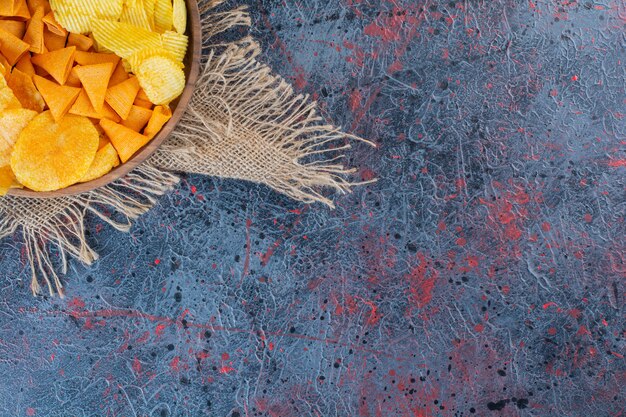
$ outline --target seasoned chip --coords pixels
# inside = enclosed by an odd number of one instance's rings
[[[9,165],[12,150],[21,132],[38,113],[34,111],[25,109],[11,109],[0,112],[0,166]]]
[[[66,29],[62,27],[62,25],[56,20],[52,11],[49,11],[42,19],[47,28],[50,32],[63,37],[67,37],[68,33]],[[44,6],[39,6],[42,7]]]
[[[139,133],[146,125],[150,119],[152,115],[152,110],[139,106],[133,105],[126,120],[122,120],[121,124]]]
[[[92,47],[94,43],[92,39],[87,36],[81,34],[69,33],[67,40],[67,46],[76,46],[77,51],[88,51]]]
[[[65,116],[77,98],[82,89],[68,86],[62,86],[54,82],[36,75],[33,78],[35,84],[39,91],[42,95],[49,108],[54,120],[59,121]]]
[[[55,79],[60,84],[64,84],[68,77],[74,62],[74,56],[76,49],[75,45],[58,50],[49,52],[39,55],[34,55],[31,59],[33,64],[43,69]]]
[[[180,34],[184,34],[186,30],[187,22],[187,12],[186,7],[185,0],[173,0],[173,25],[176,31]]]
[[[18,61],[27,53],[30,48],[30,45],[6,30],[0,28],[0,53],[6,58],[10,65],[14,65]]]
[[[75,67],[74,69],[96,112],[101,113],[109,80],[115,66],[110,62],[100,64],[88,65]]]
[[[14,2],[13,17],[25,20],[31,19],[31,15],[29,9],[27,5],[26,0],[14,0]]]
[[[114,86],[128,79],[130,77],[129,76],[123,65],[121,61],[117,64],[117,65],[109,81],[109,88]]]
[[[110,62],[115,66],[120,62],[120,58],[114,54],[108,53],[100,53],[92,52],[76,51],[74,58],[76,64],[81,65],[89,65],[100,64]]]
[[[106,92],[105,100],[116,112],[124,121],[127,118],[130,112],[140,87],[136,77],[132,77],[127,80],[114,86],[109,88]]]
[[[159,34],[125,23],[93,19],[91,25],[95,39],[99,48],[103,47],[123,58],[125,58],[142,49],[149,48],[162,48],[161,38]]]
[[[94,180],[105,175],[115,167],[119,165],[119,158],[117,152],[111,143],[107,143],[105,146],[98,150],[93,162],[88,171],[80,181],[81,182],[86,182]]]
[[[38,7],[32,17],[29,21],[23,40],[26,43],[30,44],[30,51],[34,53],[40,54],[44,52],[44,24],[43,20],[44,15],[44,11],[43,7]]]
[[[26,54],[16,63],[15,68],[16,68],[28,75],[32,78],[33,75],[35,75],[35,70],[31,61],[31,57],[30,54]]]
[[[46,27],[44,30],[44,45],[48,52],[52,51],[56,51],[65,48],[67,37],[53,33]]]
[[[106,119],[102,119],[100,122],[101,127],[102,127],[115,148],[123,163],[125,163],[140,149],[150,141],[150,139],[129,128]]]
[[[31,77],[17,68],[14,68],[12,72],[8,73],[6,79],[8,87],[13,91],[16,97],[24,108],[32,110],[38,113],[42,112],[45,106],[45,102],[41,94],[37,89],[34,84]]]
[[[96,111],[91,102],[86,91],[82,89],[76,100],[70,109],[68,113],[96,119],[107,118],[116,122],[120,122],[120,117],[115,112],[106,102],[104,104],[101,112]]]
[[[44,112],[34,118],[20,134],[12,152],[11,161],[11,167],[18,181],[25,186],[35,191],[52,191],[64,188],[77,182],[86,175],[95,157],[99,141],[98,132],[87,118],[73,115],[66,115],[60,122],[55,122],[50,112]]]
[[[6,195],[9,190],[13,185],[15,181],[15,177],[9,165],[4,166],[0,167],[0,196]]]
[[[22,21],[10,20],[0,20],[0,28],[12,34],[20,39],[23,38],[24,34],[26,30],[26,23]]]
[[[175,61],[161,56],[156,56],[147,59],[142,62],[137,69],[136,74],[141,86],[152,103],[159,105],[162,104],[168,104],[183,92],[185,85],[185,75],[179,64]]]
[[[154,108],[154,109],[151,117],[144,131],[144,135],[150,139],[154,138],[166,123],[170,120],[172,116],[172,112],[168,106],[158,106]]]
[[[7,109],[22,108],[21,104],[7,84],[4,76],[0,76],[0,111]]]

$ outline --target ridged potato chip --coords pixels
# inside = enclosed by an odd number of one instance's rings
[[[121,57],[125,58],[142,49],[149,48],[162,48],[161,38],[159,34],[125,23],[94,19],[91,23],[93,34],[99,48],[103,47]]]
[[[92,123],[86,117],[67,115],[59,122],[55,122],[50,112],[46,111],[35,117],[20,134],[11,156],[11,167],[18,181],[25,186],[35,191],[52,191],[67,187],[81,180],[88,171],[95,157],[99,141],[99,135]]]
[[[161,56],[156,56],[145,59],[138,67],[136,73],[138,79],[141,86],[152,103],[157,105],[168,104],[173,100],[182,94],[185,86],[185,75],[178,62]]]
[[[182,63],[186,54],[188,47],[188,37],[185,35],[180,33],[169,31],[167,31],[161,35],[163,47],[174,56],[176,60],[180,61]]]
[[[177,64],[180,68],[184,67],[182,63],[177,59],[175,55],[168,50],[163,48],[145,48],[134,53],[128,57],[125,61],[126,61],[130,71],[136,73],[138,70],[140,65],[147,59],[153,57],[159,56],[170,59]]]
[[[66,29],[70,32],[76,33],[85,34],[91,31],[91,19],[118,20],[123,10],[123,0],[50,0],[50,6],[55,15],[57,21]]]
[[[187,12],[186,7],[185,0],[173,0],[173,26],[178,33],[183,34],[185,33],[187,24]]]
[[[152,25],[149,20],[144,7],[143,6],[143,1],[135,1],[131,3],[127,0],[124,6],[122,13],[120,17],[120,22],[128,23],[147,30],[152,31]]]

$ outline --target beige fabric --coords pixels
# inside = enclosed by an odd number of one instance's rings
[[[49,293],[63,295],[63,287],[58,273],[66,274],[68,255],[88,264],[98,259],[98,255],[89,245],[85,237],[84,220],[87,213],[93,213],[121,231],[129,231],[133,220],[150,209],[158,198],[179,182],[175,172],[195,173],[264,183],[278,191],[303,202],[322,202],[332,207],[332,201],[320,193],[322,187],[329,187],[341,192],[348,192],[352,186],[343,176],[354,171],[345,168],[338,162],[343,156],[341,152],[349,148],[348,139],[358,139],[322,123],[315,106],[306,96],[295,95],[291,87],[282,79],[272,74],[271,69],[255,60],[260,48],[251,38],[228,44],[213,45],[210,40],[217,34],[233,27],[250,25],[250,19],[243,8],[220,13],[210,10],[221,1],[200,1],[203,18],[203,45],[208,53],[203,59],[200,78],[188,109],[176,130],[147,162],[125,177],[105,187],[82,195],[52,199],[33,199],[9,196],[0,200],[0,239],[16,232],[21,234],[32,274],[31,287],[34,294],[40,293],[42,282],[46,285]],[[53,262],[49,250],[55,245],[61,261]],[[115,221],[104,212],[116,212]]]

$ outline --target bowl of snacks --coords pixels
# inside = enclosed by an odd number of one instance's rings
[[[35,198],[48,198],[78,194],[104,186],[128,173],[149,157],[172,131],[182,116],[191,98],[198,75],[202,36],[197,0],[0,0],[0,193]]]

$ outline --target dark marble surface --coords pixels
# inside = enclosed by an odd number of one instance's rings
[[[294,203],[262,186],[189,175],[126,235],[94,220],[88,228],[102,260],[90,268],[73,262],[65,279],[67,299],[31,298],[28,288],[29,274],[15,238],[0,244],[1,292],[0,309],[0,416],[269,416],[273,417],[390,416],[624,416],[626,372],[624,199],[626,166],[625,43],[626,6],[620,1],[471,0],[457,1],[372,0],[250,1],[255,34],[266,49],[262,59],[295,84],[296,89],[316,96],[327,119],[380,144],[379,150],[357,145],[349,157],[363,179],[380,178],[378,183],[337,199],[337,210]]]

